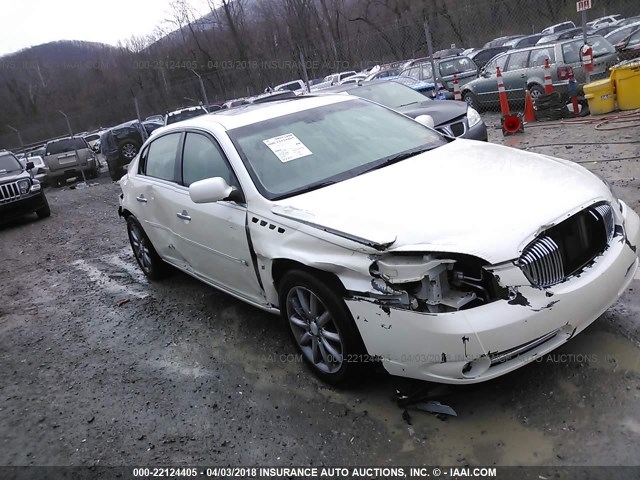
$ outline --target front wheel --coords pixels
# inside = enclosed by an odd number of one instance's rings
[[[150,240],[142,228],[141,224],[132,216],[127,217],[127,229],[130,242],[134,255],[138,264],[146,276],[153,280],[157,280],[166,276],[168,266],[160,257],[155,250]]]
[[[50,207],[46,198],[43,193],[43,196],[44,204],[40,209],[36,210],[37,217],[41,219],[49,217],[51,214]]]
[[[108,167],[110,178],[114,181],[119,181],[125,173],[124,168],[119,166],[114,165],[110,163],[108,163]]]
[[[293,270],[285,275],[280,283],[279,294],[281,316],[287,327],[296,347],[316,376],[328,383],[336,385],[352,383],[362,375],[364,369],[366,352],[354,321],[342,298],[317,276],[301,270]]]
[[[480,111],[480,106],[477,97],[474,93],[468,91],[463,94],[463,99],[467,104],[469,107],[473,108],[478,111]]]

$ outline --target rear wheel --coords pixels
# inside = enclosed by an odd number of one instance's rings
[[[545,94],[545,92],[544,88],[540,85],[536,84],[533,84],[528,87],[532,98],[534,101],[540,97],[541,96]]]
[[[361,376],[364,370],[366,352],[354,321],[342,298],[316,275],[300,270],[293,270],[284,275],[280,283],[279,298],[281,314],[297,349],[315,374],[324,381],[331,384],[345,384],[352,383]]]
[[[124,140],[118,144],[118,151],[121,158],[125,159],[127,163],[131,162],[137,154],[139,149],[139,144],[131,140]]]
[[[130,243],[137,262],[145,275],[151,279],[156,280],[160,279],[166,276],[168,270],[168,266],[160,257],[155,250],[150,240],[147,236],[139,222],[132,216],[127,217],[127,227]]]

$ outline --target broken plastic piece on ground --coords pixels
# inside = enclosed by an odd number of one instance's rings
[[[420,410],[432,413],[440,414],[444,414],[452,416],[457,416],[456,411],[448,405],[444,405],[439,402],[435,401],[426,402],[415,404],[414,407]]]
[[[89,187],[86,182],[81,182],[75,185],[76,190],[77,189],[84,189]]]
[[[130,300],[128,299],[121,299],[123,300],[119,300],[116,305],[119,307],[120,307],[130,302]]]

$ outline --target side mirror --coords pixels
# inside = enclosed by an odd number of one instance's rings
[[[417,122],[425,126],[433,129],[435,125],[433,117],[429,115],[420,115],[415,118]]]
[[[489,78],[490,77],[490,73],[487,70],[483,69],[480,73],[481,76],[485,78]]]
[[[35,168],[33,161],[30,161],[26,163],[26,170],[29,171]]]
[[[195,203],[213,203],[227,199],[228,199],[234,190],[234,188],[228,185],[226,181],[221,177],[215,177],[202,180],[192,183],[189,187],[189,193],[191,200]]]

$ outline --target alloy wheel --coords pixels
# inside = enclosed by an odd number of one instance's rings
[[[337,326],[331,314],[322,301],[309,289],[302,287],[294,287],[288,292],[286,306],[288,320],[296,341],[305,357],[319,370],[326,373],[335,373],[340,369],[344,360],[343,355],[343,343]]]
[[[129,232],[133,251],[136,258],[142,269],[146,272],[152,271],[152,260],[147,237],[138,226],[134,224],[130,228]]]

